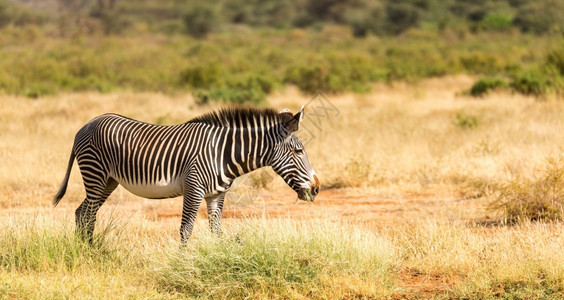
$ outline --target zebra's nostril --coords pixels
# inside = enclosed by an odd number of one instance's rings
[[[316,186],[313,190],[313,195],[317,195],[319,192],[319,188],[317,187]]]

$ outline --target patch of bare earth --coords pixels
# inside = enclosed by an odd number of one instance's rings
[[[444,294],[458,281],[462,279],[462,275],[446,275],[435,272],[431,273],[424,273],[416,269],[405,268],[400,274],[399,286],[402,292],[397,292],[392,295],[392,299],[409,299],[432,298],[439,295]]]

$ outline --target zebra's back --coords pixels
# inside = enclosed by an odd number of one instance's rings
[[[194,160],[200,151],[199,147],[206,134],[205,128],[201,124],[191,123],[169,126],[155,125],[131,119],[115,114],[107,114],[95,118],[82,128],[77,135],[75,152],[79,165],[92,165],[92,160],[96,160],[107,176],[114,179],[132,193],[147,198],[167,198],[181,195],[183,191],[183,179],[188,163]],[[195,139],[201,142],[195,143]]]

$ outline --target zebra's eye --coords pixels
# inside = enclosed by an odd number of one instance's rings
[[[303,153],[303,149],[299,148],[297,148],[293,151],[298,155],[302,155]]]

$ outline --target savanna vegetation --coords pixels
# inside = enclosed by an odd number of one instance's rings
[[[482,77],[471,90],[472,95],[480,96],[489,91],[501,88],[542,97],[562,89],[564,47],[560,33],[563,17],[560,1],[547,0],[530,2],[526,1],[377,1],[350,0],[345,1],[135,1],[52,0],[44,1],[0,2],[0,54],[2,58],[0,87],[5,93],[35,97],[63,92],[86,91],[110,92],[124,90],[176,93],[190,92],[203,103],[214,100],[238,103],[261,103],[266,96],[288,85],[295,85],[305,93],[370,92],[372,84],[379,82],[408,81],[455,74],[470,74]]]
[[[561,117],[564,103],[498,91],[478,99],[460,92],[472,87],[473,78],[464,76],[427,80],[414,84],[382,84],[374,86],[375,93],[326,96],[339,112],[320,120],[323,131],[315,130],[315,118],[304,123],[316,137],[310,138],[302,131],[310,159],[325,187],[312,205],[295,202],[295,193],[270,170],[256,172],[238,180],[227,198],[223,238],[210,235],[204,211],[199,215],[195,233],[186,249],[178,250],[181,198],[153,201],[140,199],[119,187],[102,208],[93,246],[74,237],[74,211],[84,196],[79,171],[73,169],[67,194],[55,210],[50,203],[63,175],[75,130],[94,115],[109,111],[160,124],[176,124],[219,106],[213,103],[203,105],[190,95],[167,96],[162,94],[127,92],[104,94],[89,92],[34,98],[3,96],[1,102],[2,159],[0,210],[0,294],[8,298],[86,297],[216,298],[278,298],[415,297],[472,298],[520,297],[560,298],[564,289],[562,246],[562,189],[564,129]],[[293,88],[268,97],[269,105],[295,110],[310,99]],[[307,109],[320,114],[319,103],[312,103]]]
[[[564,297],[563,219],[564,215],[564,103],[561,96],[564,85],[564,3],[557,0],[522,1],[518,0],[442,1],[402,0],[242,1],[0,0],[0,298],[285,298],[464,298],[560,298]],[[81,178],[75,164],[66,196],[55,210],[50,203],[63,175],[74,134],[90,118],[111,111],[148,122],[166,125],[176,124],[219,107],[232,103],[295,109],[308,102],[301,137],[323,188],[314,204],[295,203],[295,194],[269,168],[238,179],[226,201],[223,237],[210,235],[205,212],[200,212],[193,237],[185,249],[178,249],[181,198],[149,202],[118,188],[101,209],[94,243],[86,243],[74,235],[74,211],[84,197]]]

